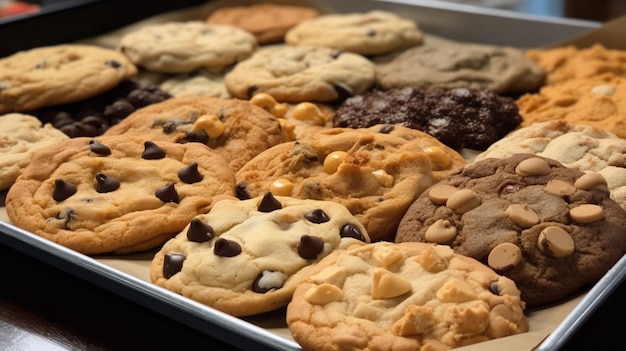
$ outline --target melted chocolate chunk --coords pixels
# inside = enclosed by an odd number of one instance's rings
[[[322,251],[324,247],[324,243],[323,240],[317,237],[308,235],[302,235],[299,243],[297,247],[297,251],[300,256],[305,259],[315,259]]]
[[[242,251],[241,246],[237,242],[229,240],[222,238],[218,238],[215,242],[214,247],[214,251],[215,255],[223,257],[233,257],[239,255]]]
[[[309,221],[316,224],[324,223],[329,221],[330,219],[328,215],[321,209],[315,209],[305,214],[305,218]]]
[[[384,134],[388,134],[392,132],[395,127],[394,125],[390,124],[385,124],[380,128],[379,133]]]
[[[258,206],[258,210],[261,212],[271,212],[275,210],[278,210],[282,208],[282,204],[275,198],[271,192],[267,191],[264,195]]]
[[[161,159],[165,157],[165,151],[155,144],[154,142],[150,141],[146,141],[144,144],[144,151],[142,154],[142,158],[145,159]]]
[[[108,176],[102,173],[97,173],[95,178],[97,182],[96,187],[96,191],[99,193],[107,193],[116,190],[120,187],[120,182],[116,179]]]
[[[338,84],[334,84],[333,87],[336,92],[337,92],[338,96],[338,98],[332,103],[340,103],[353,96],[352,92],[346,87]]]
[[[236,193],[236,197],[241,200],[246,200],[251,198],[250,194],[249,194],[245,185],[243,184],[237,184],[235,189]]]
[[[203,179],[203,175],[198,171],[198,162],[194,162],[178,171],[178,175],[179,179],[184,182],[190,184],[194,183],[199,182]]]
[[[73,195],[77,192],[76,186],[61,179],[56,179],[54,188],[52,196],[55,201],[63,201]]]
[[[169,202],[179,203],[179,196],[175,188],[173,183],[169,182],[167,184],[159,188],[155,191],[155,195],[162,201],[166,203]]]
[[[101,143],[94,139],[93,139],[89,141],[89,143],[90,151],[96,154],[105,156],[111,154],[111,149],[107,146]]]
[[[209,241],[215,234],[214,229],[209,224],[205,223],[198,218],[194,218],[190,223],[189,228],[187,232],[187,239],[190,241],[199,243]]]
[[[365,242],[365,238],[359,229],[355,226],[351,224],[347,224],[342,227],[340,231],[340,235],[342,238],[345,237],[351,237],[361,241]]]
[[[253,85],[249,87],[247,93],[248,98],[251,99],[254,95],[258,89],[258,87],[254,85]]]
[[[163,271],[163,276],[167,279],[171,278],[175,274],[182,270],[183,263],[186,258],[183,254],[167,253],[164,258]]]
[[[495,295],[500,295],[500,289],[497,281],[491,281],[489,285],[489,290]]]

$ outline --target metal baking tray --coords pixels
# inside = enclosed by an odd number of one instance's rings
[[[247,318],[235,318],[150,283],[145,266],[155,252],[149,252],[120,256],[87,256],[68,249],[10,224],[3,207],[5,191],[0,193],[0,243],[11,247],[184,324],[203,333],[243,349],[266,350],[300,350],[299,345],[292,340],[284,321],[284,310]],[[328,12],[345,13],[381,9],[395,12],[416,21],[425,33],[461,41],[525,47],[550,46],[582,35],[601,27],[601,23],[537,16],[434,0],[355,0],[345,1],[317,0],[306,2]],[[62,5],[44,9],[39,13],[0,22],[0,57],[32,47],[62,43],[105,34],[118,28],[165,11],[190,11],[202,16],[204,7],[233,2],[187,0],[178,2],[153,1],[149,7],[137,0],[81,1],[69,0]],[[622,258],[592,289],[563,303],[557,314],[530,310],[531,315],[541,321],[550,332],[532,330],[520,339],[502,340],[508,348],[519,350],[554,350],[563,344],[606,299],[626,276],[626,258]],[[54,36],[49,30],[68,20],[68,16],[73,19],[72,32],[60,31]],[[19,40],[44,32],[49,33],[30,40]],[[120,17],[121,12],[134,12]]]

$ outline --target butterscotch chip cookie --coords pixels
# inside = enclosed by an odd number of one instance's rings
[[[267,93],[280,102],[332,102],[341,101],[347,97],[360,94],[368,90],[374,83],[374,67],[371,61],[360,55],[352,53],[339,51],[325,47],[279,45],[262,49],[255,52],[252,57],[236,65],[225,77],[225,83],[228,90],[233,96],[242,99],[249,99],[256,93]]]
[[[596,44],[591,47],[580,49],[573,46],[569,46],[547,49],[531,49],[526,52],[527,56],[538,64],[546,73],[546,77],[545,84],[551,85],[561,83],[569,80],[583,78],[588,78],[609,73],[619,76],[626,76],[626,51],[608,49],[600,44]]]
[[[41,47],[19,52],[7,57],[0,59],[0,113],[31,111],[45,106],[62,104],[78,101],[106,91],[114,87],[119,83],[137,74],[137,67],[122,54],[114,50],[86,45],[67,45]]]
[[[330,130],[319,136],[277,145],[259,154],[236,172],[237,196],[241,199],[257,197],[270,190],[274,195],[289,196],[297,198],[334,201],[346,206],[365,227],[372,240],[388,239],[394,235],[397,225],[405,210],[423,190],[432,184],[433,178],[430,157],[423,151],[421,141],[390,133],[387,128],[350,130],[344,129]]]
[[[216,70],[223,69],[249,57],[257,47],[256,38],[248,32],[232,26],[210,25],[201,21],[191,21],[187,22],[168,22],[146,26],[124,35],[119,42],[118,49],[137,65],[152,71],[170,73],[186,73],[201,68]]]
[[[230,6],[219,8],[210,14],[206,21],[208,24],[231,25],[243,29],[255,35],[259,44],[270,44],[283,42],[285,33],[300,22],[316,17],[320,14],[317,9],[301,6],[274,4],[266,3],[268,4],[254,4],[247,6]]]
[[[84,254],[115,253],[127,253],[149,249],[160,245],[181,231],[196,214],[208,212],[214,195],[233,195],[234,180],[233,173],[224,159],[204,146],[196,143],[180,144],[119,136],[102,137],[94,138],[75,138],[56,143],[35,153],[31,163],[18,178],[9,191],[6,198],[6,211],[12,223],[42,237]]]
[[[560,120],[538,122],[512,132],[507,136],[491,145],[488,149],[475,157],[475,162],[491,157],[502,158],[509,157],[516,153],[528,153],[557,160],[565,166],[587,172],[596,172],[605,177],[612,198],[626,209],[626,140],[597,127],[578,124],[573,124]]]
[[[575,124],[582,124],[600,127],[622,138],[626,138],[626,77],[621,77],[609,74],[605,74],[585,79],[581,78],[543,87],[537,94],[525,94],[516,101],[523,119],[521,126],[528,126],[536,122],[551,120],[562,120]]]
[[[475,258],[488,265],[497,272],[512,279],[521,291],[523,300],[532,307],[558,302],[597,282],[626,252],[626,211],[610,198],[605,179],[599,173],[588,173],[566,167],[554,160],[530,154],[516,154],[507,158],[490,158],[470,163],[444,180],[423,192],[407,211],[398,228],[396,242],[417,241],[450,245],[457,253]]]
[[[105,135],[123,135],[140,136],[155,141],[166,141],[180,143],[194,142],[204,144],[226,159],[235,171],[260,152],[270,147],[288,140],[288,136],[283,130],[277,118],[265,110],[246,101],[235,99],[228,99],[194,96],[185,96],[167,100],[160,103],[151,105],[136,111],[119,123],[106,131]]]
[[[411,87],[421,89],[434,87],[445,88],[466,88],[487,89],[499,94],[527,92],[536,90],[542,85],[544,78],[544,71],[533,61],[527,58],[521,49],[510,47],[456,42],[429,37],[422,45],[410,48],[398,54],[390,55],[376,60],[376,82],[384,89]]]
[[[312,19],[302,22],[289,30],[285,36],[285,41],[292,45],[306,45],[328,47],[335,49],[348,51],[367,56],[386,54],[421,44],[423,35],[416,23],[410,20],[401,17],[394,13],[380,10],[373,10],[368,12],[360,13],[334,14],[324,14]]]
[[[343,205],[331,202],[298,199],[286,197],[275,197],[268,193],[261,197],[244,201],[234,200],[223,200],[216,203],[209,213],[196,216],[182,232],[163,246],[151,262],[151,280],[156,284],[231,315],[244,316],[268,312],[287,305],[294,291],[311,267],[333,251],[350,245],[370,241],[364,228]]]
[[[12,113],[0,116],[0,153],[2,156],[0,159],[0,190],[8,189],[27,166],[31,162],[32,156],[37,150],[48,147],[56,142],[69,139],[64,133],[49,124],[42,125],[42,122],[34,116],[16,113]]]
[[[286,319],[292,335],[304,350],[388,350],[392,349],[411,350],[445,350],[529,331],[524,313],[525,304],[520,300],[520,293],[513,281],[496,273],[476,260],[454,253],[448,246],[419,243],[400,243],[379,242],[334,252],[326,257],[309,272],[305,281],[298,286],[287,309]]]

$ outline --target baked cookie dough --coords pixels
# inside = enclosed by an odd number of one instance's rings
[[[470,163],[444,180],[428,189],[411,205],[398,227],[396,242],[417,241],[450,245],[456,252],[479,260],[501,274],[513,280],[521,291],[522,300],[531,308],[559,302],[596,283],[626,252],[626,211],[610,198],[605,179],[599,173],[587,173],[564,166],[556,161],[530,154],[516,154],[508,158],[490,158]]]
[[[433,174],[429,155],[423,150],[421,141],[390,133],[386,125],[369,129],[335,129],[319,134],[315,137],[279,144],[259,154],[236,172],[237,198],[244,199],[257,197],[270,190],[275,195],[337,202],[347,207],[365,227],[372,241],[392,238],[403,213],[422,191],[433,183]]]
[[[226,159],[234,170],[239,169],[249,160],[259,153],[270,147],[288,140],[288,136],[282,128],[277,118],[265,110],[246,101],[235,99],[224,99],[211,97],[191,96],[182,96],[148,106],[135,112],[116,125],[107,130],[106,135],[123,135],[138,136],[155,141],[164,141],[180,143],[194,142],[204,144]]]
[[[208,24],[229,25],[241,28],[253,34],[260,45],[279,43],[284,41],[285,33],[300,22],[314,18],[319,15],[319,11],[313,8],[301,6],[265,3],[267,4],[253,4],[246,6],[227,6],[219,8],[212,12],[206,20]]]
[[[501,140],[494,143],[485,151],[477,155],[474,160],[478,161],[488,158],[504,158],[509,157],[516,153],[527,153],[553,159],[560,162],[565,166],[587,172],[596,172],[605,177],[612,198],[626,210],[626,140],[597,127],[570,123],[560,120],[533,123],[529,126],[515,130]]]
[[[201,69],[186,73],[178,74],[164,78],[159,84],[159,88],[167,92],[175,97],[192,96],[217,97],[219,98],[228,99],[232,97],[228,91],[224,83],[224,73],[217,73]]]
[[[498,274],[476,260],[455,253],[448,247],[415,242],[397,244],[379,242],[336,251],[325,258],[310,271],[305,281],[299,285],[287,309],[286,319],[292,335],[304,350],[445,350],[529,331],[528,323],[524,314],[524,304],[520,299],[520,292],[511,280]]]
[[[361,94],[369,89],[374,83],[374,67],[372,62],[360,55],[324,47],[279,45],[257,50],[252,57],[236,65],[225,77],[225,83],[228,90],[233,96],[242,99],[249,99],[256,93],[267,93],[280,102],[332,102],[341,101],[350,96]]]
[[[457,88],[461,87],[491,90],[497,94],[520,93],[537,90],[542,84],[544,79],[544,71],[533,61],[526,57],[523,50],[511,47],[456,42],[432,37],[428,37],[422,45],[410,48],[399,53],[376,59],[376,80],[378,85],[384,89],[411,87],[419,89],[434,87],[447,88]]]
[[[0,116],[0,155],[0,190],[8,189],[22,172],[31,162],[33,155],[37,150],[48,147],[56,142],[68,139],[67,135],[55,128],[50,124],[42,125],[41,121],[33,116],[17,113],[12,113]]]
[[[213,202],[212,197],[219,195],[233,195],[234,175],[227,163],[223,158],[204,146],[196,143],[178,144],[161,141],[156,143],[145,139],[121,136],[102,137],[94,138],[74,138],[55,143],[35,153],[31,162],[8,191],[6,198],[6,212],[13,224],[49,240],[84,254],[117,253],[121,254],[145,250],[159,246],[182,230],[196,214],[207,212]]]
[[[136,65],[155,72],[174,73],[186,73],[201,68],[216,70],[221,70],[249,57],[257,47],[257,40],[252,34],[237,27],[218,25],[210,25],[201,21],[191,21],[187,22],[168,22],[146,26],[126,34],[120,39],[118,50],[124,54]]]
[[[286,197],[275,197],[268,193],[261,197],[243,201],[227,199],[216,202],[209,213],[196,216],[182,232],[166,243],[155,256],[151,264],[151,279],[154,283],[216,309],[235,316],[249,316],[274,310],[287,305],[294,291],[311,267],[334,250],[369,241],[365,228],[340,204],[325,201],[303,200]]]
[[[418,89],[407,87],[402,89],[376,90],[346,99],[337,109],[332,125],[337,127],[361,128],[383,123],[396,124],[422,131],[433,136],[446,145],[456,150],[467,148],[475,150],[483,150],[519,126],[522,120],[515,102],[512,98],[500,96],[488,90],[463,88],[443,89],[438,88]]]
[[[327,47],[352,52],[366,56],[380,55],[387,54],[422,44],[423,34],[415,22],[401,17],[394,13],[380,10],[373,10],[368,12],[358,13],[336,14],[324,14],[300,23],[288,31],[285,37],[285,42],[291,45],[303,45]]]
[[[525,94],[516,101],[523,119],[521,126],[528,126],[536,122],[551,120],[562,120],[575,124],[584,124],[602,128],[622,138],[626,138],[626,77],[621,77],[610,74],[605,74],[585,79],[581,78],[543,87],[537,94]]]
[[[78,101],[93,96],[111,89],[121,82],[132,77],[137,74],[137,68],[126,56],[114,50],[94,46],[65,44],[63,45],[40,47],[16,53],[10,56],[0,59],[0,113],[31,111],[45,106],[63,104]]]

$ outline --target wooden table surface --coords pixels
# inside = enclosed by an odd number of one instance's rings
[[[29,350],[172,350],[193,349],[216,350],[235,350],[235,348],[198,331],[67,273],[12,248],[0,244],[0,350],[24,351]],[[623,336],[626,331],[626,284],[622,284],[617,290],[583,326],[562,350],[588,350],[612,349],[623,343]],[[542,0],[522,0],[515,2],[514,10],[600,21],[614,18],[626,13],[626,1],[618,0],[591,1],[581,0],[546,1]],[[478,0],[472,3],[487,3]]]

